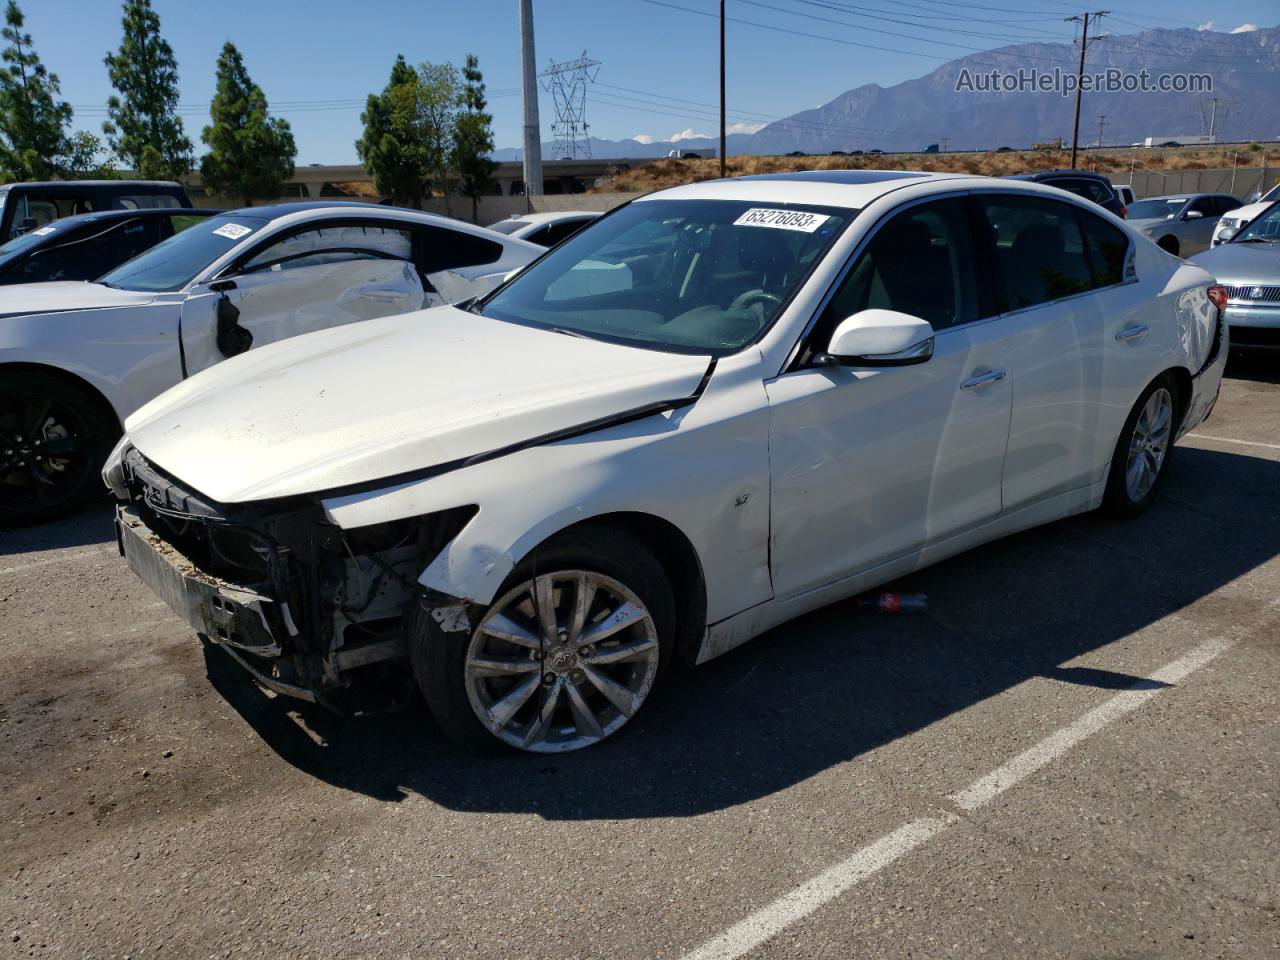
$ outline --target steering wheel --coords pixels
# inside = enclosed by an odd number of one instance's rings
[[[781,298],[776,295],[759,288],[743,292],[733,300],[728,309],[730,311],[745,310],[758,301],[771,303],[777,306],[781,305]]]

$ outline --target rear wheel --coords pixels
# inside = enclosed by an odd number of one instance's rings
[[[1165,374],[1148,386],[1136,403],[1125,423],[1113,454],[1103,507],[1114,516],[1123,517],[1134,516],[1148,508],[1155,497],[1166,470],[1178,424],[1178,385],[1171,375]]]
[[[432,712],[444,730],[456,740],[482,749],[509,748],[542,753],[564,752],[588,747],[616,733],[641,710],[666,664],[675,622],[673,593],[659,563],[646,547],[625,535],[603,528],[585,528],[553,539],[510,576],[492,604],[482,613],[470,632],[442,633],[418,611],[411,626],[411,654],[415,674]]]
[[[0,386],[0,526],[39,523],[64,515],[102,489],[98,474],[119,432],[113,415],[106,411],[100,399],[81,387],[55,376],[27,370],[4,374]]]

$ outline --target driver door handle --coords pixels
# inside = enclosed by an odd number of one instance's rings
[[[964,381],[960,385],[961,389],[968,390],[990,385],[1002,381],[1006,376],[1006,371],[1002,369],[995,369],[974,376]]]
[[[1139,323],[1125,327],[1115,335],[1118,342],[1134,342],[1146,336],[1149,331],[1149,326]]]

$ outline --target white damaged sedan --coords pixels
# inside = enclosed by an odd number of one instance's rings
[[[894,172],[818,172],[709,182],[649,194],[605,216],[469,307],[391,317],[275,343],[193,377],[135,413],[104,474],[119,499],[120,546],[130,565],[201,636],[227,650],[263,687],[344,710],[360,695],[416,681],[445,731],[468,743],[551,753],[585,747],[614,734],[639,712],[672,661],[703,662],[786,620],[1006,534],[1101,506],[1121,517],[1144,510],[1157,495],[1175,439],[1207,417],[1217,397],[1226,354],[1222,291],[1203,270],[1168,255],[1090,202],[1032,183]]]
[[[366,204],[312,202],[243,209],[216,216],[182,231],[93,282],[50,282],[0,288],[0,519],[0,525],[41,521],[65,512],[97,487],[96,477],[128,414],[164,390],[225,358],[294,335],[473,297],[490,291],[509,272],[544,252],[537,246],[434,215]]]

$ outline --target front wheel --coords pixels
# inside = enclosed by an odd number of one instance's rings
[[[442,633],[418,610],[410,624],[410,649],[414,672],[434,717],[453,739],[483,749],[504,747],[539,753],[565,752],[593,745],[616,733],[639,712],[666,665],[675,621],[673,593],[660,564],[646,546],[620,533],[602,528],[585,528],[553,538],[517,569],[468,632]]]
[[[1103,506],[1112,516],[1129,517],[1145,511],[1153,501],[1166,471],[1168,460],[1176,434],[1178,415],[1178,385],[1170,375],[1165,374],[1155,380],[1140,396],[1125,423],[1113,454]]]
[[[66,514],[96,493],[103,493],[98,473],[119,431],[113,416],[107,413],[99,399],[71,382],[36,371],[24,371],[0,373],[0,526],[40,523]]]

